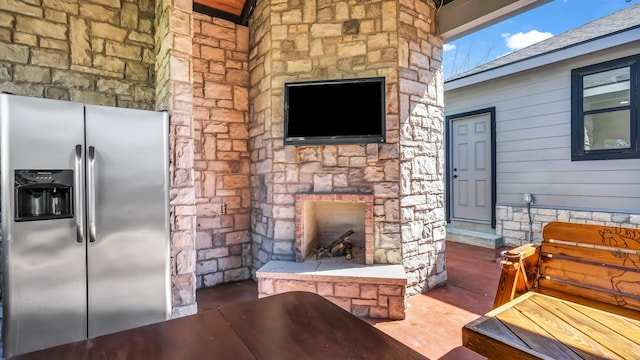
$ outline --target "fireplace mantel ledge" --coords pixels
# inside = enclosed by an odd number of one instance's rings
[[[358,279],[362,279],[366,282],[371,283],[373,279],[378,284],[397,284],[402,281],[406,282],[407,276],[402,265],[382,264],[376,264],[372,265],[341,263],[317,261],[311,261],[299,262],[272,260],[259,269],[256,275],[259,278],[321,281],[326,281],[330,279],[334,281],[341,280],[351,282],[358,282]]]

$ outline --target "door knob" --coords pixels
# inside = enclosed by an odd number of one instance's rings
[[[453,171],[457,171],[457,168],[454,168]]]
[[[457,175],[453,175],[453,177],[454,179],[458,177]]]

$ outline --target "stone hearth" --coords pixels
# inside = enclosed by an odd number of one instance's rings
[[[352,264],[318,261],[293,262],[287,261],[270,261],[257,272],[259,298],[289,291],[307,291],[316,293],[326,298],[346,310],[357,316],[376,318],[405,319],[405,289],[407,281],[407,277],[401,265],[374,265]]]

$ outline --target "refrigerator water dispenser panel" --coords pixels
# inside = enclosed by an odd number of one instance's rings
[[[15,170],[15,213],[14,218],[16,222],[69,218],[73,218],[73,170]]]

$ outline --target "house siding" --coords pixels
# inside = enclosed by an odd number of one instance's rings
[[[528,232],[528,214],[521,217],[505,216],[509,212],[522,210],[522,193],[531,193],[534,197],[534,209],[548,211],[538,214],[539,224],[554,220],[571,219],[551,212],[566,211],[592,214],[581,219],[587,222],[599,222],[597,215],[594,221],[593,214],[618,214],[614,219],[622,219],[619,214],[640,214],[640,159],[595,160],[591,161],[571,161],[571,70],[577,68],[637,54],[640,50],[640,41],[609,49],[496,79],[445,92],[445,115],[450,116],[485,108],[496,107],[496,143],[497,233],[504,233],[503,221],[525,223]],[[506,243],[517,244],[522,240],[508,233],[505,237]],[[609,224],[634,224],[627,215],[624,221],[608,221]]]

